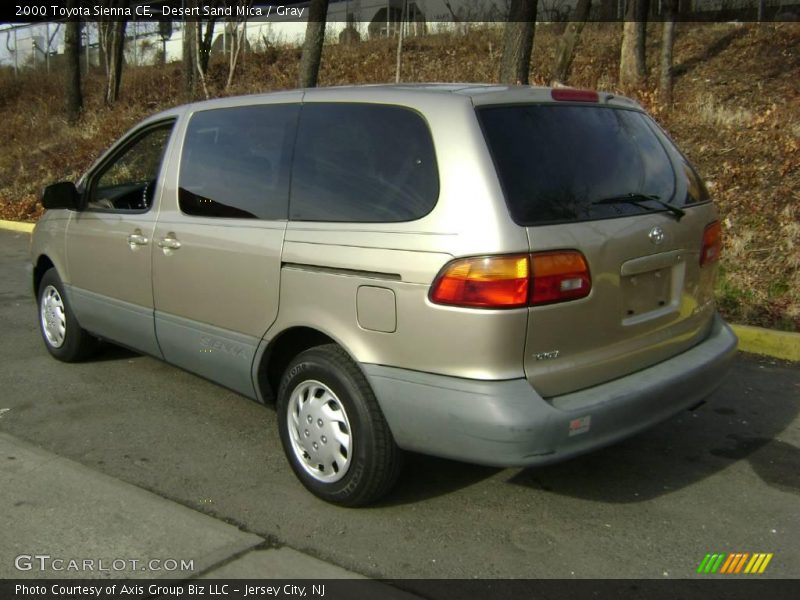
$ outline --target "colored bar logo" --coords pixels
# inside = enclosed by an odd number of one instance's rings
[[[698,567],[696,572],[700,574],[763,574],[774,555],[773,553],[748,553],[707,553]]]

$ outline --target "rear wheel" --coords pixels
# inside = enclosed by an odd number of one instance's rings
[[[280,384],[277,407],[279,431],[284,450],[295,474],[307,489],[326,501],[347,506],[358,506],[374,501],[389,491],[399,475],[401,455],[367,380],[359,368],[339,346],[331,344],[313,348],[301,353],[289,364]]]
[[[46,347],[50,354],[59,360],[66,362],[75,362],[86,358],[97,348],[97,340],[87,332],[81,328],[71,310],[61,281],[55,269],[51,268],[43,275],[39,287],[38,302],[40,330]]]

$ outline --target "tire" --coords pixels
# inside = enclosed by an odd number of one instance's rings
[[[95,350],[98,343],[97,339],[81,328],[71,309],[66,296],[63,285],[55,269],[51,268],[43,276],[40,283],[37,301],[39,322],[39,329],[47,349],[53,357],[64,362],[77,362],[90,356]]]
[[[295,474],[307,489],[325,501],[344,506],[356,507],[373,502],[389,491],[399,475],[401,464],[401,451],[397,447],[375,397],[362,371],[338,345],[332,344],[312,348],[301,353],[289,364],[282,378],[278,394],[277,409],[279,432],[284,451]]]

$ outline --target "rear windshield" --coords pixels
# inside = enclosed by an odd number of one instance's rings
[[[666,202],[674,202],[675,176],[670,158],[646,115],[635,111],[598,107],[547,104],[487,107],[478,109],[478,115],[497,168],[511,215],[518,224],[527,225],[609,218],[638,214],[659,207],[641,196],[654,196]],[[639,198],[640,205],[623,202],[597,203],[620,197]]]

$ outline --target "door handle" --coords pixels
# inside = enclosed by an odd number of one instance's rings
[[[138,230],[127,237],[127,240],[132,249],[138,246],[147,245],[149,242],[148,238],[141,233],[142,232]]]
[[[157,243],[159,247],[165,250],[176,250],[181,247],[181,243],[173,237],[169,236],[162,239]]]

